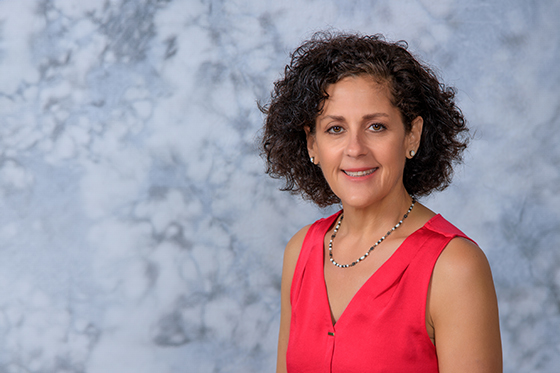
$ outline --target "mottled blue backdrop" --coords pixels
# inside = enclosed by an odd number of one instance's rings
[[[288,53],[317,30],[330,29],[385,34],[389,40],[407,39],[411,50],[436,69],[444,81],[458,88],[458,100],[476,135],[450,189],[422,201],[471,235],[485,251],[493,268],[500,306],[506,372],[560,372],[560,1],[509,0],[286,0],[0,0],[0,373],[38,372],[141,373],[270,372],[275,368],[281,265],[284,244],[300,227],[328,213],[279,190],[280,182],[266,178],[255,140],[263,119],[255,102],[265,101],[288,59]]]

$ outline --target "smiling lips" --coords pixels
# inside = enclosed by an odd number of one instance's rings
[[[373,169],[359,170],[352,171],[348,170],[343,170],[343,172],[347,175],[351,177],[364,177],[370,175],[376,171],[378,169],[376,168],[371,168]]]

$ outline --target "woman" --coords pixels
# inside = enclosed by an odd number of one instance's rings
[[[478,246],[450,223],[418,202],[416,198],[447,187],[451,180],[453,163],[460,161],[467,142],[464,118],[454,102],[454,91],[440,83],[432,72],[412,57],[404,43],[387,43],[380,36],[336,35],[319,33],[295,51],[282,79],[276,82],[271,101],[263,110],[266,115],[263,143],[269,175],[287,180],[285,190],[300,193],[322,207],[337,203],[342,205],[342,211],[302,229],[290,240],[285,250],[282,280],[282,303],[277,372],[502,372],[502,358],[496,295],[488,262]]]

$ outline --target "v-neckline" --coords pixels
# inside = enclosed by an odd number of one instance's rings
[[[365,290],[363,288],[370,287],[370,283],[374,277],[379,277],[378,273],[381,271],[386,272],[393,262],[397,262],[405,250],[401,250],[406,247],[406,246],[413,236],[415,236],[431,222],[441,215],[440,214],[436,214],[423,224],[423,225],[406,237],[389,258],[376,270],[371,275],[359,288],[350,300],[336,321],[334,319],[327,288],[325,276],[325,238],[327,234],[332,226],[330,223],[322,236],[321,247],[322,255],[320,255],[321,262],[321,268],[324,298],[329,319],[333,329],[335,329],[337,325],[340,325],[340,321],[347,319],[345,315],[349,313],[353,304]],[[334,222],[336,222],[342,211],[334,215]]]

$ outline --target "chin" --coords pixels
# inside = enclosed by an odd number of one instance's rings
[[[355,208],[366,208],[370,206],[375,203],[375,199],[352,198],[351,198],[347,199],[341,199],[343,207],[344,206]]]

